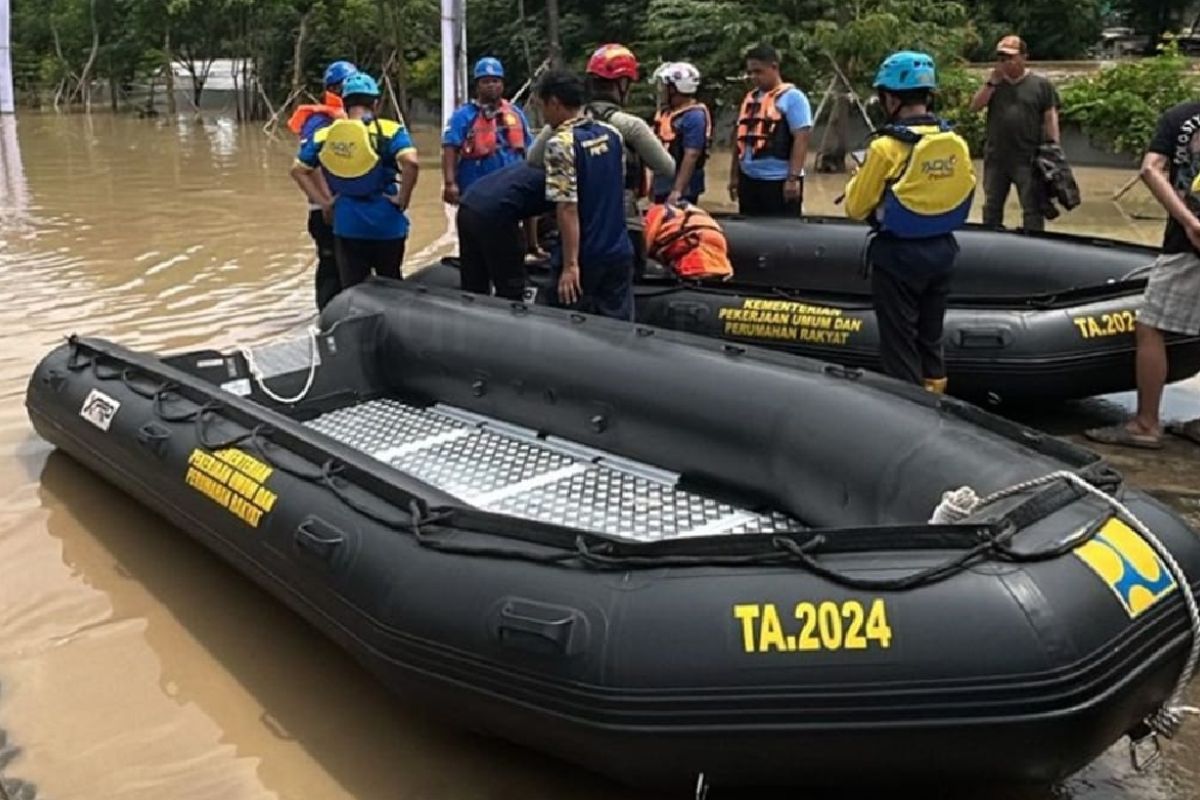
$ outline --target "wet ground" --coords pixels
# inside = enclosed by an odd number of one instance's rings
[[[311,261],[302,200],[287,176],[292,144],[231,123],[24,115],[0,120],[0,469],[0,784],[13,800],[38,796],[51,800],[416,798],[636,798],[635,793],[518,748],[470,735],[420,716],[388,694],[337,648],[190,539],[35,438],[21,402],[28,374],[41,354],[72,330],[115,338],[135,347],[159,350],[258,342],[303,326],[312,318]],[[1200,723],[1168,746],[1164,764],[1147,775],[1133,775],[1122,747],[1054,790],[983,795],[946,788],[935,796],[1163,800],[1200,797]],[[1138,188],[1123,209],[1107,199],[1130,176],[1118,171],[1081,171],[1087,203],[1055,227],[1155,243],[1162,222],[1136,218],[1157,213]],[[1200,524],[1199,447],[1173,440],[1161,454],[1109,454],[1135,483],[1163,497]],[[447,249],[432,131],[417,136],[424,167],[414,204],[410,262],[423,263]],[[1087,425],[1120,418],[1131,400],[1117,397],[1021,412],[1022,420],[1074,438]],[[807,205],[815,213],[832,213],[843,179],[831,175],[809,181]],[[1200,413],[1200,384],[1193,381],[1169,390],[1169,412],[1177,417]],[[726,157],[717,156],[710,185],[721,188]]]

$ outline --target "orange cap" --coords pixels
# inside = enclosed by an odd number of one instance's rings
[[[1020,37],[1015,35],[1008,35],[999,40],[996,46],[996,52],[1001,54],[1016,55],[1027,53],[1027,49],[1026,45]]]

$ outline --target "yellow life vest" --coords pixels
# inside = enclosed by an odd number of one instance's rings
[[[330,187],[335,194],[364,197],[382,193],[394,182],[398,171],[395,162],[389,155],[392,138],[402,130],[402,125],[394,121],[374,119],[368,122],[350,119],[339,119],[329,126],[318,131],[313,140],[321,145],[318,158]]]
[[[964,224],[969,213],[976,184],[976,179],[969,149],[964,139],[952,130],[948,123],[940,121],[932,125],[888,126],[880,130],[880,135],[891,136],[911,146],[908,157],[897,178],[889,183],[876,214],[880,230],[901,238],[926,238],[952,232]]]

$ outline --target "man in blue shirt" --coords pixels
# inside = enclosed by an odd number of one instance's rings
[[[626,320],[633,319],[632,273],[634,252],[628,236],[624,208],[624,154],[622,137],[614,127],[582,115],[585,93],[583,82],[570,72],[552,70],[542,77],[537,90],[546,122],[553,130],[545,150],[546,200],[555,205],[561,243],[554,262],[557,268],[557,299],[563,306],[575,306],[583,311]]]
[[[369,76],[360,72],[344,80],[342,97],[347,116],[316,132],[311,140],[302,144],[292,174],[312,202],[317,203],[332,220],[339,273],[343,290],[363,281],[372,272],[399,280],[409,223],[405,213],[418,176],[417,152],[403,123],[376,117],[380,95],[377,83]],[[319,167],[326,181],[319,181],[315,173]]]
[[[522,161],[512,164],[479,179],[462,195],[457,214],[457,228],[460,248],[461,288],[465,291],[487,295],[492,288],[497,296],[513,300],[522,299],[526,282],[525,251],[536,246],[535,228],[530,221],[553,208],[546,198],[546,176],[543,170]],[[529,237],[521,235],[521,224],[524,220]]]
[[[457,204],[461,195],[478,179],[507,165],[524,159],[531,142],[528,123],[521,109],[503,98],[504,70],[499,59],[484,57],[474,66],[475,98],[455,111],[444,129],[442,141],[443,199],[446,203]]]
[[[813,121],[810,104],[805,94],[791,84],[782,82],[777,51],[769,45],[760,44],[746,53],[747,70],[754,85],[742,102],[734,135],[734,147],[728,189],[731,200],[737,200],[740,214],[750,216],[800,216],[802,208],[804,168]]]
[[[681,199],[696,205],[705,188],[704,166],[710,149],[712,134],[712,118],[708,107],[696,99],[701,77],[697,67],[685,62],[663,64],[654,74],[654,80],[660,87],[660,100],[663,106],[656,119],[655,130],[657,136],[667,149],[676,164],[676,174],[672,180],[655,174],[652,186],[652,194],[655,203],[677,204]]]
[[[299,137],[301,143],[309,141],[318,130],[332,124],[336,120],[345,116],[341,98],[343,81],[358,71],[356,66],[351,62],[341,60],[330,63],[323,76],[325,91],[322,103],[299,105],[288,120],[288,128]],[[326,220],[319,205],[310,202],[307,229],[316,247],[318,261],[315,276],[316,302],[320,311],[341,289],[336,260],[334,234],[330,222]]]

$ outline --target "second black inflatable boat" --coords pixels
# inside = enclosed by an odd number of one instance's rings
[[[961,248],[946,319],[945,344],[950,393],[992,405],[1084,397],[1134,389],[1134,326],[1146,280],[1146,268],[1157,254],[1152,248],[1106,239],[1058,234],[1022,234],[968,226],[957,235]],[[732,283],[684,283],[661,273],[644,277],[636,288],[638,322],[788,351],[846,365],[878,369],[878,333],[863,267],[868,227],[841,218],[763,219],[718,216],[728,239],[735,275]],[[1200,336],[1170,336],[1170,380],[1179,380],[1200,372]],[[419,279],[447,286],[457,285],[457,271],[449,264],[431,268]],[[536,270],[531,277],[544,299],[550,276]]]
[[[75,339],[45,357],[30,381],[26,405],[39,434],[192,534],[322,629],[403,696],[450,720],[536,748],[627,782],[672,787],[684,797],[701,777],[715,786],[1050,782],[1076,770],[1124,735],[1173,730],[1177,719],[1159,711],[1186,684],[1194,618],[1187,609],[1200,582],[1200,541],[1174,513],[1121,481],[1089,452],[914,387],[781,353],[410,284],[372,282],[343,293],[325,312],[326,331],[262,348],[158,357],[99,340]],[[965,485],[1005,496],[973,504],[965,491],[947,504],[942,492]]]

